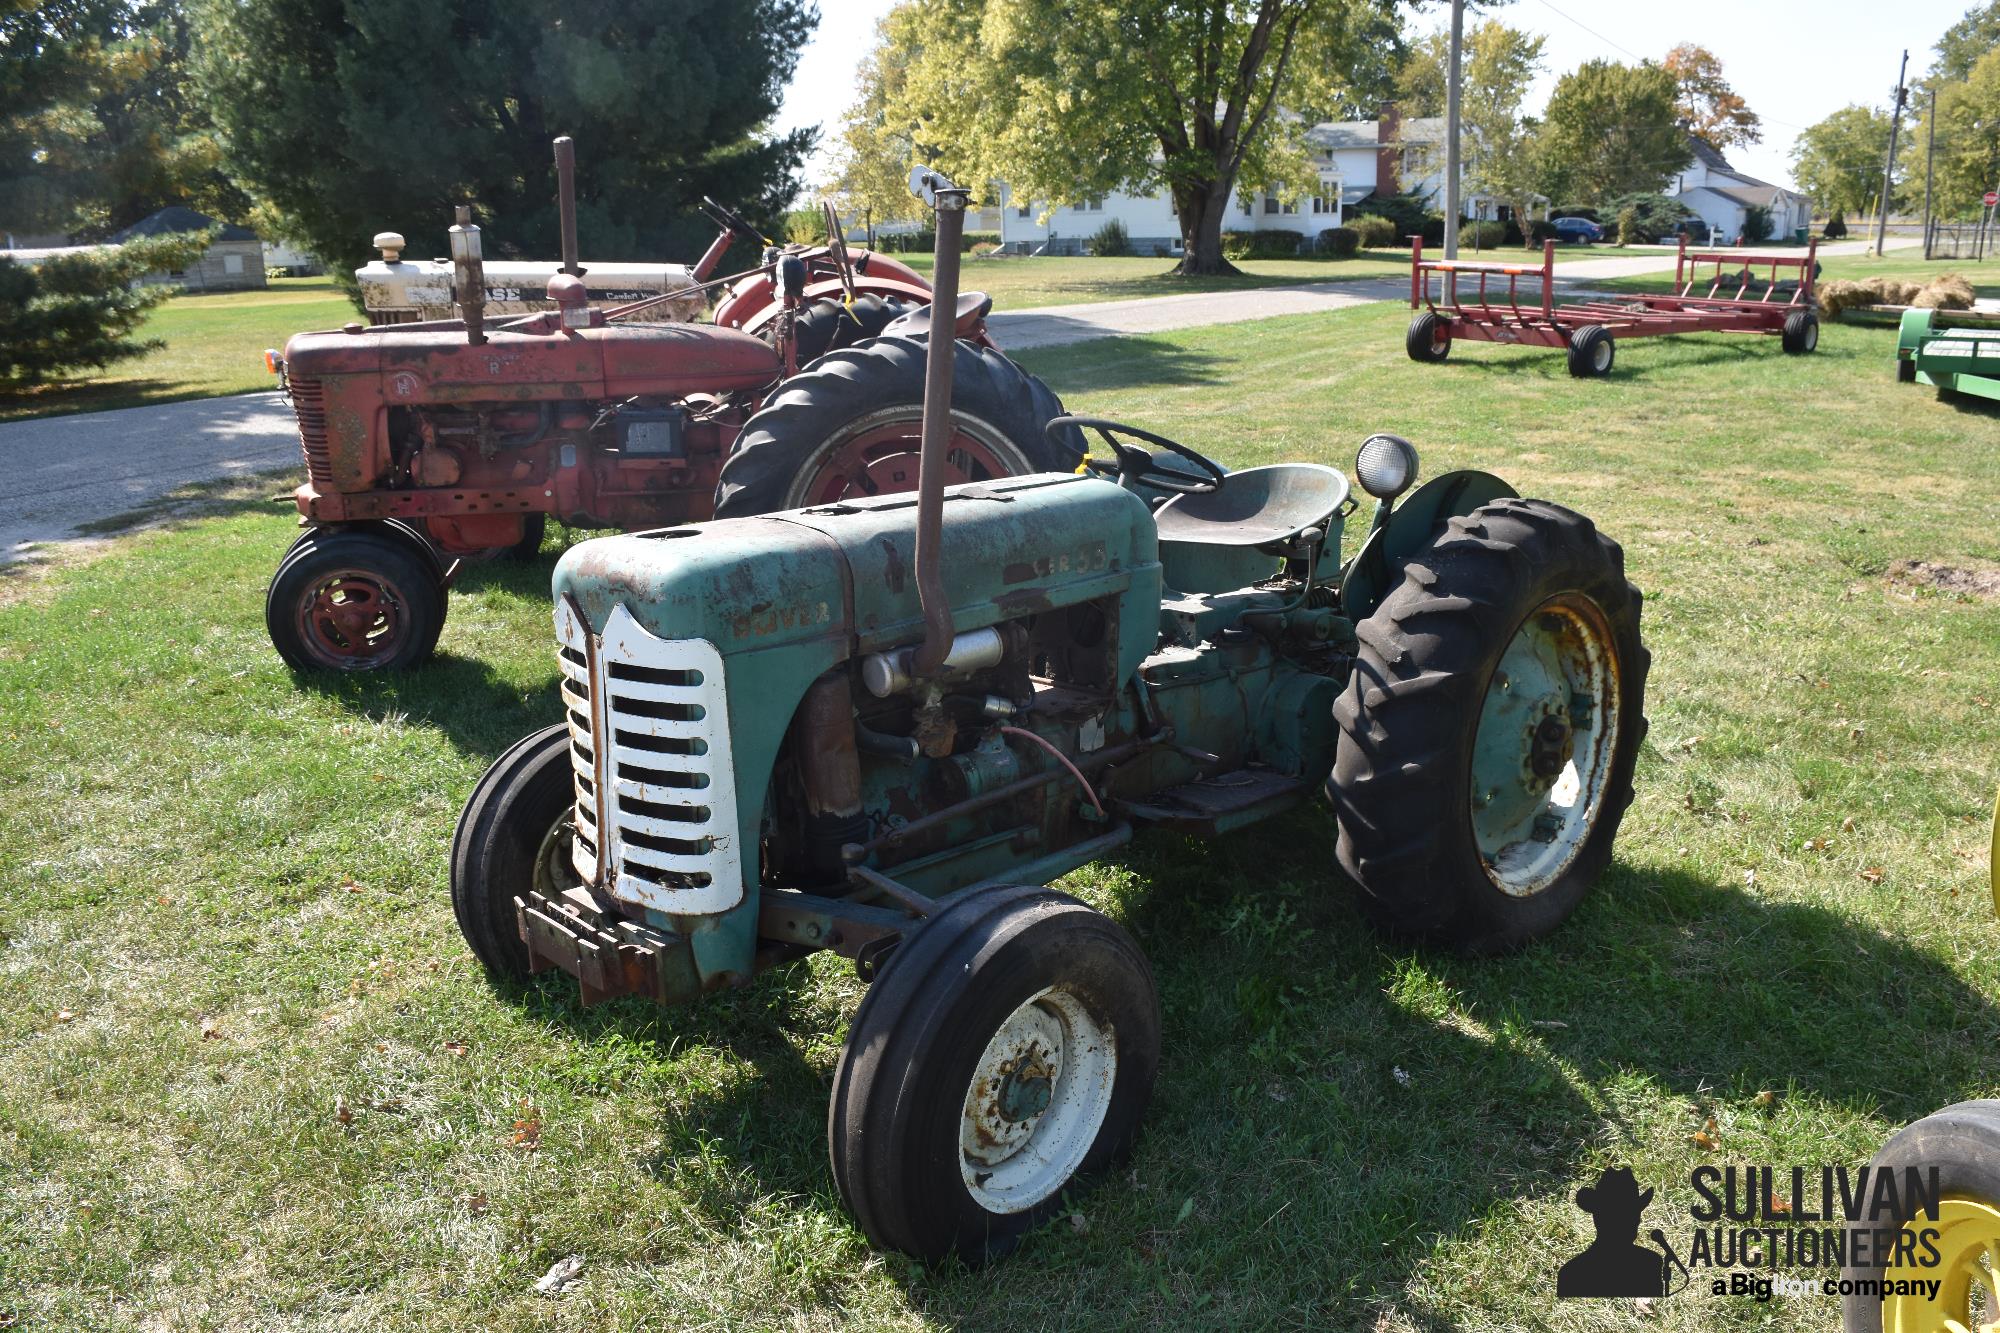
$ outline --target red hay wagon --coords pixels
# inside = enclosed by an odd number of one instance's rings
[[[1801,256],[1749,253],[1739,250],[1690,251],[1682,236],[1676,266],[1676,293],[1554,304],[1554,241],[1545,242],[1540,266],[1425,259],[1421,238],[1413,242],[1410,305],[1415,312],[1405,340],[1409,357],[1420,362],[1443,362],[1455,340],[1463,339],[1567,349],[1570,374],[1579,377],[1603,376],[1612,368],[1619,338],[1712,331],[1778,334],[1787,353],[1808,354],[1817,346],[1818,330],[1814,290],[1816,242]],[[1539,294],[1523,304],[1519,284],[1523,278],[1540,280]],[[1461,294],[1461,281],[1477,275],[1477,293]],[[1495,289],[1501,277],[1507,279],[1504,295]],[[1706,291],[1695,290],[1706,279]]]

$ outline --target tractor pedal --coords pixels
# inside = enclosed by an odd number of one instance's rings
[[[1246,768],[1202,778],[1154,792],[1143,802],[1116,802],[1124,814],[1133,821],[1175,828],[1184,832],[1205,835],[1220,834],[1262,819],[1303,799],[1309,789],[1304,781],[1266,769]]]

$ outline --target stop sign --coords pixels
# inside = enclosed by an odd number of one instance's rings
[[[2000,192],[1992,191],[1987,191],[1983,197],[1983,202],[1985,206],[1992,207],[2000,203]]]

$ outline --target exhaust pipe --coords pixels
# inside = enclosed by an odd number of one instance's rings
[[[560,237],[562,264],[560,272],[581,278],[585,271],[578,261],[576,216],[575,163],[573,139],[566,135],[554,139],[554,157],[557,176]]]
[[[455,224],[449,230],[449,241],[457,292],[457,299],[466,328],[469,345],[478,346],[486,342],[483,326],[485,295],[480,229],[472,223],[469,205],[458,205],[455,210]]]
[[[944,458],[951,431],[951,401],[955,352],[955,315],[957,306],[961,240],[969,191],[928,168],[918,167],[911,172],[911,190],[934,209],[936,220],[934,266],[921,437],[917,528],[915,550],[916,581],[926,629],[912,664],[915,674],[926,675],[936,672],[948,656],[954,636],[951,610],[939,567],[941,534]]]

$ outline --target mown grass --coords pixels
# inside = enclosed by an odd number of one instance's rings
[[[1613,868],[1567,927],[1518,957],[1475,962],[1389,943],[1367,930],[1334,866],[1329,819],[1318,809],[1210,844],[1151,839],[1064,882],[1126,923],[1154,960],[1166,1016],[1163,1073],[1135,1160],[994,1271],[925,1273],[866,1248],[833,1197],[824,1159],[825,1094],[859,985],[836,959],[813,960],[682,1012],[624,1001],[586,1012],[561,982],[493,989],[459,943],[445,899],[446,851],[457,809],[486,762],[520,733],[557,718],[546,567],[476,566],[456,594],[437,664],[401,679],[294,681],[265,643],[260,596],[291,525],[252,497],[177,528],[125,538],[108,557],[17,584],[0,616],[0,886],[0,1310],[41,1328],[1223,1327],[1594,1330],[1638,1325],[1627,1302],[1554,1303],[1552,1272],[1589,1238],[1571,1194],[1606,1165],[1625,1162],[1659,1192],[1648,1217],[1685,1250],[1688,1169],[1699,1162],[1860,1163],[1892,1128],[1953,1100],[2000,1091],[2000,937],[1984,894],[1984,832],[2000,738],[2000,606],[1905,585],[1899,558],[1993,568],[2000,419],[1890,381],[1884,333],[1829,326],[1816,356],[1785,358],[1772,340],[1712,336],[1632,342],[1609,381],[1574,382],[1551,352],[1462,346],[1440,367],[1404,358],[1401,309],[1378,307],[1025,354],[1071,406],[1163,430],[1238,466],[1294,457],[1345,466],[1363,434],[1394,429],[1419,442],[1427,472],[1481,465],[1596,516],[1645,590],[1652,729]],[[1829,1298],[1758,1305],[1687,1293],[1655,1306],[1647,1327],[1825,1329],[1838,1320]],[[552,1302],[531,1281],[569,1253],[587,1260],[580,1285]],[[1690,1138],[1713,1115],[1721,1153]]]
[[[261,360],[265,348],[282,346],[292,334],[303,330],[336,327],[357,317],[352,306],[328,278],[272,279],[267,290],[176,295],[150,313],[138,336],[163,339],[166,346],[133,359],[114,363],[104,371],[13,394],[0,392],[0,421],[99,410],[271,389],[276,384]]]

